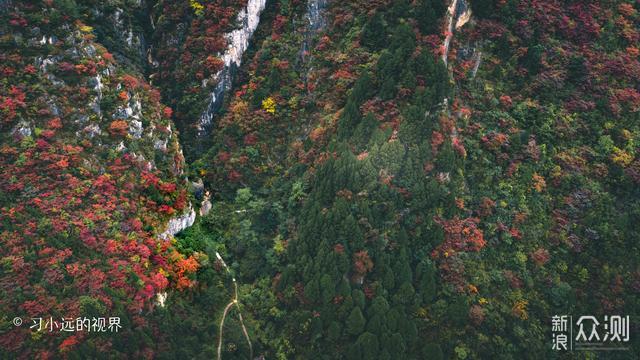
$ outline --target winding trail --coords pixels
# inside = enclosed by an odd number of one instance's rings
[[[253,359],[253,350],[251,341],[247,330],[244,323],[239,304],[238,291],[238,287],[236,279],[232,275],[230,270],[227,265],[218,252],[216,252],[216,258],[222,263],[228,275],[232,276],[232,280],[234,287],[234,296],[232,300],[227,304],[224,310],[223,315],[219,324],[219,336],[217,350],[217,359],[221,360],[221,354],[223,338],[223,328],[226,317],[231,308],[235,305],[238,311],[238,315],[242,330],[249,347],[250,353],[250,359]]]

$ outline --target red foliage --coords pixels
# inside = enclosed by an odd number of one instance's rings
[[[164,204],[159,206],[158,211],[167,215],[172,215],[175,213],[175,209],[168,205]]]
[[[280,32],[288,20],[287,17],[282,15],[278,14],[273,22],[272,28],[275,33],[280,33]]]
[[[519,229],[514,227],[509,230],[509,234],[514,238],[520,240],[522,237],[522,235]]]
[[[506,108],[510,108],[512,105],[512,100],[510,96],[506,95],[503,95],[500,97],[500,101],[503,107],[504,106]]]
[[[242,177],[242,176],[237,170],[233,169],[229,171],[228,175],[228,179],[233,182],[239,181]]]
[[[205,59],[204,64],[205,68],[209,71],[210,74],[214,74],[221,70],[222,69],[224,65],[224,61],[218,57],[217,57],[210,55]]]
[[[466,150],[460,139],[458,137],[454,137],[452,140],[452,144],[454,151],[460,155],[462,157],[466,157]]]
[[[79,295],[87,295],[100,302],[107,314],[116,307],[129,310],[134,326],[146,327],[142,311],[151,307],[153,295],[173,284],[188,287],[194,283],[190,278],[197,269],[197,261],[177,253],[171,242],[157,239],[156,232],[161,232],[170,212],[185,209],[187,193],[181,181],[165,168],[151,171],[150,162],[129,153],[111,153],[113,147],[91,139],[86,131],[73,126],[74,114],[84,114],[87,102],[94,94],[89,85],[90,78],[100,71],[104,78],[104,91],[115,91],[116,84],[123,83],[122,100],[128,99],[130,90],[135,89],[148,113],[147,120],[160,129],[159,119],[164,108],[159,102],[160,94],[133,75],[120,75],[121,71],[104,72],[107,63],[114,60],[107,52],[93,58],[84,56],[76,63],[62,62],[44,69],[65,82],[52,88],[46,74],[33,65],[33,56],[23,57],[18,46],[0,53],[0,73],[4,80],[0,85],[0,124],[4,130],[14,128],[16,118],[26,119],[33,130],[35,145],[21,146],[24,139],[10,135],[4,137],[0,150],[0,193],[12,201],[0,203],[0,218],[4,219],[0,232],[0,256],[5,264],[0,280],[3,295],[0,301],[0,311],[24,318],[28,315],[75,317],[80,315]],[[61,358],[83,341],[83,337],[44,336],[34,340],[24,328],[16,327],[0,334],[0,347],[19,351],[8,357],[31,358],[37,353]],[[127,136],[128,123],[103,112],[103,118],[94,120],[114,136]],[[58,41],[56,52],[62,54],[79,43]],[[154,151],[141,148],[138,154],[153,159]],[[167,159],[181,161],[179,154],[170,153]],[[16,3],[14,8],[21,8],[24,4]]]
[[[326,132],[326,128],[322,127],[318,127],[311,131],[310,135],[309,133],[309,137],[313,142],[317,142],[323,137]]]
[[[353,270],[357,275],[362,276],[369,272],[373,269],[373,262],[370,258],[368,254],[367,250],[362,250],[357,252],[353,256]]]
[[[139,80],[135,77],[131,75],[127,74],[126,74],[122,76],[121,80],[127,90],[133,90],[138,87],[139,83]]]
[[[27,105],[25,104],[26,94],[18,87],[12,85],[9,91],[9,96],[0,96],[0,113],[4,113],[2,122],[9,123],[16,117],[18,108],[23,108]]]
[[[332,76],[332,78],[337,80],[342,79],[352,80],[355,79],[355,75],[348,71],[344,69],[338,69]]]
[[[171,118],[173,114],[173,110],[169,107],[164,107],[163,112],[164,117],[169,119]]]
[[[169,183],[161,183],[158,188],[162,193],[166,194],[170,194],[176,191],[177,187],[178,186],[174,183],[173,182]]]
[[[474,325],[479,326],[484,321],[485,317],[484,309],[480,306],[478,305],[474,305],[470,307],[469,313],[469,317],[471,321]]]
[[[434,156],[438,153],[439,148],[444,142],[444,138],[443,134],[437,131],[433,131],[431,139],[431,146],[432,152]]]
[[[487,197],[483,197],[481,201],[480,208],[478,211],[478,214],[483,217],[490,216],[493,212],[496,202],[491,199]]]
[[[363,290],[367,299],[373,299],[375,296],[375,289],[372,287],[368,285],[365,285]]]
[[[78,337],[78,335],[74,335],[67,337],[59,346],[59,350],[64,353],[70,350],[76,346],[79,342]]]
[[[218,160],[223,163],[225,163],[231,159],[231,155],[230,153],[225,151],[221,151],[218,155]]]
[[[542,266],[546,264],[550,259],[550,255],[548,251],[542,247],[531,253],[531,257],[534,262],[537,266]]]
[[[50,129],[54,129],[53,130],[62,128],[62,123],[60,118],[58,117],[56,117],[49,121],[47,125]]]
[[[491,150],[496,150],[503,146],[503,145],[508,144],[509,139],[507,135],[502,133],[491,132],[487,135],[483,136],[481,140],[485,147]]]
[[[480,219],[472,218],[460,219],[456,217],[450,220],[445,220],[437,217],[435,220],[443,229],[445,234],[444,242],[434,249],[432,256],[434,258],[449,257],[454,255],[458,252],[465,251],[469,251],[474,252],[479,251],[484,247],[486,243],[483,236],[483,232],[476,227]]]
[[[506,269],[503,273],[503,275],[507,281],[508,281],[510,286],[514,289],[518,289],[522,287],[523,285],[523,281],[516,275],[511,271]]]
[[[25,67],[23,70],[26,74],[35,75],[37,71],[36,67],[31,64],[30,64],[26,66]]]
[[[250,146],[256,144],[258,139],[257,135],[255,133],[251,133],[246,135],[245,134],[243,141],[245,145]]]

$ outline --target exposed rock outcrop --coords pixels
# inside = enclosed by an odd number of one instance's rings
[[[216,81],[216,85],[210,95],[209,105],[202,115],[198,124],[198,135],[204,135],[211,124],[216,113],[222,104],[224,97],[224,93],[232,87],[233,76],[236,69],[240,66],[243,54],[248,49],[251,37],[257,28],[260,20],[260,14],[264,9],[266,4],[266,0],[249,0],[245,9],[241,10],[237,17],[238,23],[242,24],[242,27],[231,32],[226,35],[229,42],[228,48],[221,57],[224,63],[223,68],[211,79],[207,79],[203,80],[203,86],[206,86],[207,82],[211,80]]]
[[[190,204],[188,211],[179,216],[172,218],[168,222],[167,227],[165,231],[158,236],[162,239],[167,239],[172,236],[176,234],[193,225],[196,217],[196,212]]]

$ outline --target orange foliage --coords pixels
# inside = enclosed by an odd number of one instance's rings
[[[545,179],[541,176],[536,173],[534,173],[533,176],[533,187],[537,192],[541,192],[545,189],[546,185]]]
[[[111,123],[109,127],[109,131],[112,135],[117,136],[125,136],[127,133],[128,129],[128,125],[126,121],[122,120],[116,120],[112,122]]]
[[[482,249],[486,243],[483,236],[483,232],[476,227],[480,219],[472,218],[460,219],[456,217],[450,220],[445,220],[437,217],[435,220],[443,229],[445,234],[444,242],[437,247],[432,253],[432,257],[437,258],[442,256],[449,257],[460,251],[478,251]]]
[[[128,101],[129,97],[129,95],[127,91],[121,91],[118,95],[119,98],[123,101]]]

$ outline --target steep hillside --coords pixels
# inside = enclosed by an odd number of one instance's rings
[[[308,0],[218,0],[82,2],[52,0],[41,2],[1,2],[0,159],[0,295],[0,344],[9,358],[112,357],[262,359],[441,359],[638,358],[639,279],[640,165],[637,139],[640,134],[640,3],[631,1],[409,0],[354,1]],[[614,343],[624,351],[559,351],[552,349],[552,316],[630,316],[630,341]],[[124,326],[118,334],[41,332],[10,324],[12,318],[96,316],[120,316]]]
[[[1,114],[0,199],[0,255],[2,270],[0,277],[0,312],[4,322],[18,316],[26,321],[23,327],[3,327],[0,342],[3,351],[26,358],[58,356],[80,347],[86,356],[109,350],[132,354],[140,349],[130,345],[143,337],[148,324],[146,313],[153,307],[155,295],[170,285],[185,289],[193,285],[189,276],[199,265],[194,257],[185,257],[176,251],[170,233],[164,233],[169,219],[189,211],[189,196],[184,171],[184,161],[170,116],[171,109],[161,104],[159,91],[148,85],[142,72],[143,65],[129,60],[139,58],[125,54],[137,52],[132,29],[127,42],[111,53],[96,39],[105,35],[105,43],[122,41],[104,34],[130,28],[123,21],[112,23],[126,28],[114,29],[101,18],[122,18],[124,3],[102,7],[97,4],[78,5],[71,2],[45,2],[41,3],[5,2],[2,9],[0,107]],[[31,318],[60,319],[97,316],[120,317],[123,328],[120,334],[77,332],[33,332]],[[123,345],[121,337],[129,337],[134,341]]]
[[[241,64],[242,56],[249,46],[251,38],[260,20],[260,16],[266,4],[266,0],[220,1],[199,2],[195,1],[158,1],[153,5],[151,15],[154,27],[153,34],[153,44],[149,50],[153,67],[150,77],[162,90],[164,101],[175,110],[173,118],[182,134],[183,146],[189,158],[194,159],[210,144],[207,140],[212,127],[212,121],[221,108],[225,98],[225,92],[231,89],[235,73]]]
[[[638,99],[637,4],[531,2],[451,2],[329,2],[320,31],[309,46],[306,11],[316,2],[291,7],[279,2],[269,35],[259,42],[226,114],[218,120],[211,152],[195,165],[219,199],[212,212],[184,239],[190,243],[204,234],[213,234],[211,244],[223,242],[229,258],[236,259],[235,272],[247,285],[245,303],[267,357],[324,358],[478,358],[513,357],[544,358],[552,355],[549,322],[555,314],[637,314],[638,217],[637,169]]]

